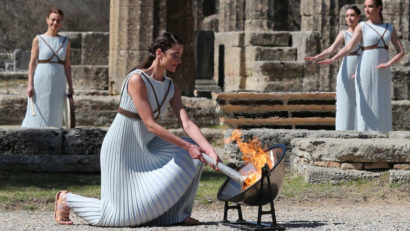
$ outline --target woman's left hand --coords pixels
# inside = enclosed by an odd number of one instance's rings
[[[68,95],[74,96],[72,95],[74,95],[74,91],[73,88],[69,88],[67,94]]]
[[[212,147],[207,150],[204,150],[205,154],[211,157],[215,160],[215,164],[211,163],[209,163],[210,167],[214,169],[215,170],[219,170],[219,169],[216,164],[219,162],[223,162],[222,161],[213,148]]]
[[[378,65],[374,68],[379,69],[388,68],[391,66],[387,63],[382,63]]]

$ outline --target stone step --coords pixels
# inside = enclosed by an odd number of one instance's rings
[[[254,72],[253,75],[260,76],[264,76],[268,77],[269,82],[270,81],[286,79],[297,77],[301,77],[305,76],[305,62],[297,61],[256,61],[253,68]]]
[[[309,161],[324,161],[347,162],[369,162],[410,163],[410,139],[385,139],[381,138],[367,139],[346,139],[324,138],[314,138],[316,139],[306,138],[300,139],[296,138],[291,141],[291,145],[293,146],[293,153],[301,158],[305,158]]]
[[[296,61],[297,57],[297,48],[289,47],[271,47],[256,46],[252,47],[246,47],[246,51],[245,52],[248,60],[253,61],[273,61],[271,60],[280,61]]]
[[[116,115],[119,101],[119,96],[78,96],[74,96],[76,122],[76,126],[110,126]],[[215,101],[202,98],[182,97],[183,104],[186,109],[191,120],[195,122],[200,127],[204,126],[208,127],[217,125],[219,120],[216,111],[216,105]],[[27,103],[27,98],[23,96],[4,95],[0,95],[0,125],[20,125],[25,116]],[[164,126],[171,128],[180,127],[180,126],[170,107],[157,121]]]
[[[273,117],[269,118],[265,118],[261,119],[257,118],[236,118],[238,119],[230,118],[222,118],[223,124],[228,125],[235,128],[253,128],[257,127],[276,128],[280,128],[297,129],[301,128],[312,129],[334,129],[335,118],[322,118],[318,117],[314,118],[278,118]]]
[[[335,102],[336,92],[273,92],[269,93],[249,92],[234,92],[232,93],[222,93],[218,95],[217,99],[217,103],[220,105],[230,104],[234,105],[247,104],[276,104],[280,105],[293,104],[334,104]]]
[[[278,31],[274,32],[246,32],[245,35],[245,46],[260,46],[279,47],[287,47],[291,46],[291,44],[292,36],[290,32],[286,31]]]
[[[15,80],[27,80],[28,76],[28,72],[26,71],[21,71],[15,72],[7,71],[1,72],[0,70],[0,80],[8,81]]]
[[[258,116],[258,118],[262,118],[278,116],[282,118],[303,117],[313,117],[317,116],[322,117],[334,117],[335,109],[336,111],[335,105],[249,105],[225,105],[220,107],[220,109],[224,116],[227,116],[232,118]]]

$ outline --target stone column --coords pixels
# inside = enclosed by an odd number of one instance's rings
[[[245,31],[266,31],[273,30],[274,0],[255,0],[251,1],[245,1]]]
[[[109,65],[109,77],[110,87],[109,85],[110,94],[119,94],[122,83],[126,75],[130,70],[144,59],[148,53],[147,50],[153,39],[154,29],[154,1],[150,0],[110,0],[110,20]]]

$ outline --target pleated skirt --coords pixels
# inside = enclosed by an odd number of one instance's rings
[[[200,178],[203,163],[197,160],[193,160],[186,151],[157,137],[148,131],[142,121],[128,118],[118,113],[107,134],[102,145],[100,160],[101,164],[101,200],[84,197],[69,193],[67,199],[69,207],[89,224],[99,226],[107,226],[124,227],[142,225],[169,225],[181,222],[191,214],[194,201]]]

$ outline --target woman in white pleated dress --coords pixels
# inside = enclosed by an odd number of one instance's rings
[[[324,64],[331,64],[348,54],[362,40],[363,52],[361,60],[359,62],[356,74],[356,100],[357,108],[356,112],[357,126],[357,130],[362,131],[374,131],[387,132],[392,130],[391,86],[391,76],[390,67],[404,56],[404,50],[396,32],[390,23],[383,23],[382,10],[382,0],[366,0],[364,3],[364,11],[368,20],[364,22],[360,22],[354,32],[353,37],[348,44],[333,57],[330,59],[318,62]],[[391,59],[389,58],[388,45],[391,41],[397,52]]]
[[[41,128],[42,127],[61,127],[63,120],[63,113],[66,94],[66,80],[69,86],[67,96],[72,98],[73,91],[71,75],[70,52],[70,43],[67,37],[59,36],[58,32],[61,26],[63,19],[63,13],[59,8],[50,9],[46,18],[48,29],[46,33],[36,36],[33,41],[29,66],[28,79],[28,86],[27,90],[28,98],[26,114],[21,127]]]
[[[354,77],[357,67],[357,65],[360,59],[362,51],[359,44],[343,59],[337,76],[336,91],[336,130],[356,130],[356,108],[355,85]],[[341,45],[346,45],[352,37],[353,32],[360,20],[360,15],[361,13],[358,7],[354,6],[349,6],[346,10],[345,18],[348,26],[347,30],[340,31],[333,44],[318,55],[311,57],[305,57],[305,61],[314,61],[323,59],[331,54]]]
[[[183,50],[182,42],[170,33],[166,32],[154,41],[149,50],[150,54],[146,62],[128,74],[123,83],[118,113],[108,131],[102,145],[100,160],[101,164],[101,199],[88,198],[63,191],[56,194],[56,221],[61,224],[73,224],[69,219],[69,210],[73,211],[90,225],[124,227],[142,225],[169,225],[181,223],[192,224],[199,222],[191,217],[191,213],[201,173],[203,158],[201,152],[213,157],[216,161],[220,161],[212,146],[206,140],[198,128],[188,117],[182,103],[180,91],[170,78],[164,76],[165,70],[174,72],[180,63]],[[179,138],[157,123],[156,119],[165,112],[169,103],[176,116],[182,124],[184,130],[193,140]]]

